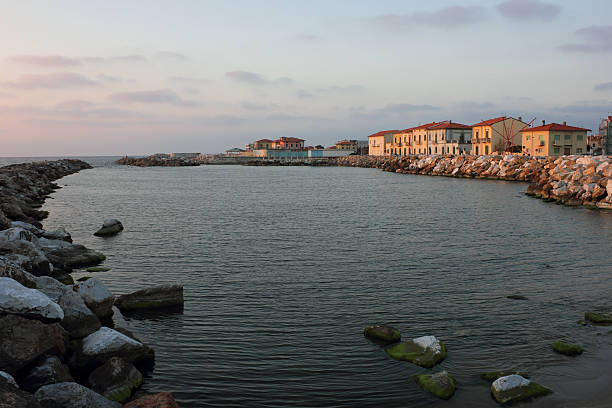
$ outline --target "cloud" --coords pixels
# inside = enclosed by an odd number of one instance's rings
[[[190,107],[200,106],[201,104],[197,102],[184,100],[175,92],[169,89],[160,89],[162,90],[141,91],[116,93],[109,95],[109,100],[114,102],[129,103],[154,104],[169,104],[177,106]]]
[[[567,52],[594,53],[607,52],[612,51],[612,25],[606,26],[592,26],[583,28],[576,31],[575,34],[583,38],[586,42],[582,43],[570,43],[562,45],[558,48],[562,51]]]
[[[276,83],[283,85],[291,85],[295,84],[296,81],[291,78],[287,77],[281,77],[276,80]]]
[[[364,89],[362,86],[358,85],[352,85],[342,86],[334,85],[324,88],[319,88],[315,91],[318,93],[350,93],[363,90]]]
[[[228,78],[234,81],[239,82],[247,83],[257,85],[262,85],[268,82],[259,74],[247,71],[237,70],[239,71],[232,71],[225,74]]]
[[[241,103],[242,108],[249,110],[258,111],[263,111],[274,110],[279,108],[279,104],[258,104],[250,102],[245,101]]]
[[[99,85],[98,82],[92,80],[80,74],[71,72],[58,72],[54,73],[38,75],[34,74],[26,74],[22,75],[15,81],[1,83],[5,86],[20,89],[57,89],[95,86]]]
[[[404,103],[397,104],[391,104],[385,105],[387,106],[381,110],[385,112],[398,113],[403,113],[419,111],[428,111],[440,109],[439,107],[434,106],[425,104],[423,105],[419,105]]]
[[[320,41],[322,38],[319,36],[315,34],[305,33],[301,33],[294,36],[295,39],[302,42],[307,42],[311,43]]]
[[[43,67],[74,66],[83,64],[77,59],[67,57],[59,55],[49,55],[45,56],[29,55],[21,55],[19,56],[15,56],[8,58],[8,61],[21,64],[28,65]]]
[[[191,95],[198,95],[202,93],[198,90],[198,89],[186,87],[187,88],[183,88],[183,92],[184,92]]]
[[[603,83],[595,85],[594,90],[597,91],[612,91],[612,82],[606,82],[608,83]]]
[[[307,91],[303,90],[299,90],[297,94],[297,97],[301,99],[311,99],[315,97],[315,95]]]
[[[442,29],[456,28],[477,23],[483,20],[485,16],[485,9],[480,6],[452,6],[433,11],[423,11],[405,15],[395,14],[380,15],[369,20],[377,25],[393,29],[404,28],[410,28],[416,25],[424,25]]]
[[[188,85],[207,84],[212,82],[213,81],[207,79],[201,78],[192,77],[178,76],[173,76],[167,79],[169,80],[169,81],[182,84]]]
[[[106,75],[107,74],[100,74],[96,77],[100,80],[104,82],[111,83],[117,83],[122,82],[122,79],[118,77]]]
[[[182,54],[170,51],[160,51],[155,54],[156,57],[161,59],[165,59],[179,61],[184,61],[182,62],[190,61],[190,58]]]
[[[561,7],[558,5],[538,0],[506,0],[496,6],[501,15],[508,18],[519,20],[532,20],[536,19],[545,20],[551,20],[556,18],[561,12]]]
[[[84,100],[69,100],[67,101],[61,102],[57,104],[56,103],[56,108],[60,110],[80,110],[92,107],[94,105],[92,102]]]
[[[130,54],[128,55],[108,57],[85,57],[79,59],[84,63],[99,64],[108,63],[143,63],[148,62],[147,58],[143,56],[134,54]]]

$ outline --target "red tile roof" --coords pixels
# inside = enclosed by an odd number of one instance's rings
[[[582,128],[555,123],[551,123],[546,125],[536,127],[526,128],[522,129],[521,132],[544,131],[590,131],[591,129]]]
[[[431,126],[427,128],[428,130],[445,129],[471,129],[471,126],[468,126],[463,124],[452,122],[444,122]]]
[[[399,131],[397,130],[384,130],[386,131],[381,131],[370,135],[367,137],[371,137],[382,136],[389,133],[396,133]]]
[[[337,142],[336,145],[352,145],[356,143],[345,140],[344,140]]]
[[[432,123],[428,123],[415,127],[411,128],[411,130],[427,129],[431,128],[431,127],[445,122],[430,122]]]
[[[502,116],[500,117],[499,117],[483,121],[480,122],[473,125],[472,126],[472,127],[481,126],[489,126],[496,123],[504,120],[508,118],[506,116]]]
[[[306,140],[298,138],[292,137],[280,137],[280,138],[275,140],[275,142],[285,141],[286,142],[302,142]]]
[[[268,139],[260,139],[262,140],[258,140],[253,143],[272,143],[272,140]]]

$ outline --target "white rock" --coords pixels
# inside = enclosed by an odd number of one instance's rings
[[[112,315],[112,308],[114,301],[114,296],[98,278],[91,278],[83,282],[79,282],[74,285],[74,287],[77,292],[83,299],[88,307],[99,317],[106,317]]]
[[[117,224],[121,224],[120,223],[117,219],[111,218],[105,218],[103,223],[103,227],[110,227]]]
[[[38,238],[31,232],[23,228],[19,227],[13,227],[6,230],[0,231],[0,239],[13,242],[14,241],[27,241],[33,244],[38,247]]]
[[[51,320],[62,320],[64,317],[64,313],[60,306],[43,293],[35,289],[29,289],[13,279],[5,277],[0,277],[0,312],[4,313],[38,317]]]
[[[50,252],[57,249],[63,249],[71,247],[75,245],[71,243],[64,240],[54,239],[50,239],[42,237],[38,239],[38,247],[46,252]]]
[[[13,385],[16,387],[18,387],[18,385],[13,377],[9,374],[3,371],[0,371],[0,377],[2,377],[6,379],[8,383]]]
[[[99,330],[89,335],[83,339],[82,347],[82,351],[84,355],[94,356],[99,354],[116,352],[127,345],[142,347],[143,344],[113,329],[106,327],[101,327]]]
[[[412,340],[412,341],[420,346],[425,349],[431,348],[434,353],[438,353],[441,352],[441,346],[439,340],[434,336],[421,336],[423,337],[416,338]]]
[[[501,377],[494,381],[492,387],[498,392],[510,390],[519,387],[525,386],[530,384],[530,380],[527,379],[521,376],[516,374],[512,374],[512,375]]]

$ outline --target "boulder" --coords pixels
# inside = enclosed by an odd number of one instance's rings
[[[107,258],[102,253],[89,249],[82,245],[78,244],[71,244],[73,245],[60,247],[52,250],[46,253],[46,258],[56,266],[66,271],[70,271],[74,268],[94,266],[99,264]]]
[[[29,392],[34,392],[45,385],[63,382],[73,382],[74,380],[70,374],[68,367],[56,356],[51,356],[44,360],[42,363],[30,370],[20,382],[21,388]]]
[[[66,231],[62,226],[54,231],[43,231],[42,237],[52,240],[60,240],[72,243],[72,239],[71,234]]]
[[[169,392],[163,392],[156,394],[148,395],[125,404],[123,408],[179,408],[177,403]]]
[[[456,388],[456,383],[453,377],[444,371],[429,375],[427,374],[417,374],[412,377],[422,389],[442,399],[450,399],[454,393]]]
[[[4,277],[11,278],[15,280],[24,286],[30,288],[36,288],[36,277],[29,273],[24,270],[4,257],[0,257],[0,277]]]
[[[123,334],[135,340],[140,341],[133,333],[125,318],[119,309],[115,306],[113,306],[113,313],[112,318],[113,328]]]
[[[79,349],[74,353],[69,362],[70,366],[76,369],[81,370],[89,368],[97,368],[112,357],[119,357],[126,361],[131,363],[150,358],[150,349],[142,343],[127,336],[113,329],[106,327],[102,327],[98,330],[83,339]]]
[[[388,355],[394,359],[408,361],[426,368],[431,368],[443,360],[446,356],[446,346],[434,336],[423,336],[412,340],[400,343],[390,347],[385,350]]]
[[[393,327],[389,325],[372,325],[364,328],[364,336],[374,340],[383,342],[388,343],[392,343],[397,342],[401,340],[401,332]]]
[[[91,389],[111,400],[119,402],[123,402],[131,396],[132,390],[140,386],[142,383],[143,376],[133,365],[118,357],[112,357],[105,363],[90,374],[88,380]]]
[[[0,408],[42,408],[33,395],[21,390],[12,382],[1,375],[0,376]]]
[[[123,226],[120,221],[110,218],[105,218],[103,225],[99,230],[94,233],[95,236],[112,236],[117,234],[123,230]]]
[[[37,276],[49,275],[53,272],[53,267],[45,254],[30,241],[21,240],[11,241],[4,239],[0,239],[0,257],[2,255],[12,263]]]
[[[0,313],[14,314],[37,319],[49,322],[62,320],[64,317],[64,313],[60,306],[43,293],[35,289],[31,289],[24,286],[12,278],[0,277]]]
[[[88,273],[89,272],[106,272],[110,270],[110,268],[101,266],[96,266],[98,267],[90,267],[86,269]]]
[[[7,383],[12,385],[16,387],[18,387],[18,386],[14,378],[9,374],[3,371],[0,371],[0,377],[4,379]]]
[[[100,320],[87,306],[82,297],[74,291],[72,285],[65,285],[50,277],[37,277],[38,289],[44,293],[57,303],[58,303],[64,312],[64,318],[60,323],[68,332],[71,338],[82,338],[98,330],[101,326]]]
[[[2,210],[0,208],[0,231],[3,230],[5,230],[11,228],[12,224],[11,225],[11,220],[7,217],[6,216]]]
[[[108,317],[112,315],[112,307],[115,299],[113,294],[108,290],[101,280],[95,278],[91,278],[81,282],[77,282],[74,286],[75,291],[81,296],[87,306],[100,318]]]
[[[46,408],[121,408],[121,404],[110,400],[95,392],[85,387],[74,382],[66,382],[62,383],[52,384],[41,387],[34,395],[37,401]]]
[[[498,403],[503,404],[510,402],[515,402],[533,398],[553,393],[551,390],[527,379],[519,375],[514,374],[507,376],[501,377],[494,381],[491,387],[491,392],[494,398]]]
[[[585,320],[589,321],[595,324],[606,325],[612,324],[612,313],[598,312],[585,312]]]
[[[182,307],[184,302],[183,289],[183,285],[171,284],[167,284],[143,289],[126,295],[119,296],[114,304],[122,310],[136,310],[162,308],[177,307]]]
[[[581,347],[577,345],[563,342],[561,341],[557,341],[553,343],[553,350],[558,353],[570,356],[576,356],[582,354],[583,351]]]
[[[49,324],[45,324],[37,320],[33,320],[14,315],[0,316],[0,360],[0,367],[12,375],[36,360],[40,357],[46,354],[53,355],[61,355],[66,352],[68,340],[68,336],[65,330],[57,323]]]

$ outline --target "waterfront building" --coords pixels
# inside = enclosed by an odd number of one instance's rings
[[[357,144],[357,152],[355,152],[359,155],[368,155],[369,151],[369,144],[368,140],[356,140]]]
[[[401,130],[393,134],[393,138],[392,142],[389,147],[390,154],[398,156],[405,156],[409,154],[410,138],[412,128]]]
[[[612,116],[608,116],[602,120],[599,127],[599,133],[602,138],[602,154],[612,155]]]
[[[357,152],[358,147],[357,140],[340,140],[332,147],[338,150],[349,150],[355,153]]]
[[[234,147],[236,148],[231,148],[227,150],[226,149],[226,154],[229,155],[238,156],[236,155],[241,155],[246,152],[245,151],[245,150],[238,148]]]
[[[587,152],[594,155],[602,155],[604,151],[605,145],[605,136],[600,133],[600,134],[591,135],[587,136]],[[601,131],[601,126],[600,129]]]
[[[465,154],[470,152],[471,148],[472,128],[470,126],[450,121],[445,121],[426,128],[428,148],[428,154]]]
[[[472,154],[477,155],[486,155],[496,153],[501,153],[504,149],[507,140],[511,142],[512,146],[517,146],[517,152],[520,148],[522,140],[520,131],[530,125],[523,122],[520,116],[516,119],[511,117],[502,116],[484,121],[472,125]]]
[[[393,139],[393,134],[397,132],[397,130],[384,130],[386,131],[381,131],[368,136],[369,146],[369,150],[368,154],[372,156],[381,156],[390,154],[390,147],[392,143]]]
[[[300,150],[304,148],[304,139],[297,138],[293,137],[280,137],[272,142],[270,149],[281,149]]]
[[[553,123],[547,124],[542,120],[542,126],[521,129],[522,139],[522,153],[526,155],[535,156],[554,156],[580,154],[585,154],[587,150],[587,133],[591,129],[569,126],[564,121],[563,124]]]
[[[428,128],[439,124],[444,122],[431,122],[409,129],[409,154],[431,154],[431,148],[428,142]]]
[[[273,141],[269,139],[261,139],[254,142],[253,143],[253,149],[255,150],[268,149],[272,148]]]

